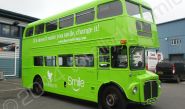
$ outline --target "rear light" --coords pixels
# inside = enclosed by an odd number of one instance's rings
[[[146,64],[146,70],[148,70],[148,64]]]
[[[175,65],[173,63],[172,69],[172,73],[175,74]]]

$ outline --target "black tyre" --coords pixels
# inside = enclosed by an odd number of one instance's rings
[[[44,94],[43,87],[43,82],[41,78],[40,77],[36,77],[34,80],[33,87],[33,93],[37,95],[41,95],[40,96]]]
[[[127,101],[125,95],[123,95],[119,89],[114,86],[108,86],[108,87],[104,89],[104,90],[100,97],[101,97],[99,101],[100,102],[99,104],[99,108],[102,109],[126,109],[127,105]]]

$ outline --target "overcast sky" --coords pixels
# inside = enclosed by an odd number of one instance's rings
[[[0,8],[16,12],[27,15],[39,18],[44,18],[49,16],[54,15],[60,12],[68,10],[86,3],[93,1],[94,0],[0,0]],[[153,8],[155,15],[155,16],[157,23],[165,22],[176,19],[183,18],[185,17],[185,0],[143,0],[149,3]]]

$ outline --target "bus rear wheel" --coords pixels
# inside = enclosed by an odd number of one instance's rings
[[[127,105],[127,103],[126,99],[119,89],[113,86],[108,86],[103,92],[101,97],[102,97],[100,102],[101,106],[102,109],[126,109]]]
[[[37,95],[41,95],[39,96],[43,95],[44,91],[43,90],[43,82],[41,78],[42,77],[37,77],[34,79],[33,88],[33,93]]]

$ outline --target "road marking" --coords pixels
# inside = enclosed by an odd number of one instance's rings
[[[21,90],[25,88],[16,88],[18,89],[14,89],[4,90],[0,90],[0,92],[7,92],[12,91]]]

